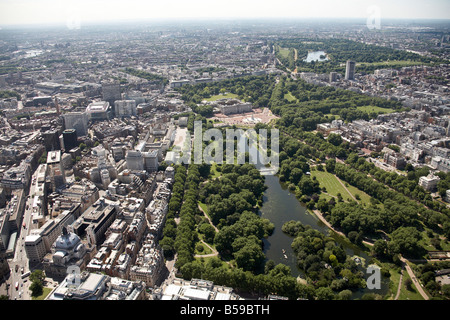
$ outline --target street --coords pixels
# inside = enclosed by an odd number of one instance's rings
[[[29,268],[29,263],[25,249],[25,240],[27,235],[30,234],[30,229],[36,227],[32,222],[33,199],[35,184],[37,174],[36,170],[32,177],[32,181],[29,194],[26,199],[24,213],[22,223],[18,231],[15,248],[14,257],[7,260],[11,270],[9,278],[6,281],[8,286],[6,294],[8,295],[10,300],[31,300],[31,292],[28,290],[31,283],[28,278],[30,276],[24,276],[28,271],[32,272]],[[17,289],[15,288],[17,283]]]

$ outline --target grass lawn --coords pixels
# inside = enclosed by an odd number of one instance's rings
[[[431,240],[429,237],[427,232],[429,229],[424,226],[424,228],[425,230],[421,232],[422,239],[419,242],[420,245],[424,247],[427,251],[441,250],[446,251],[450,250],[450,243],[449,245],[446,241],[440,240],[440,244],[441,248],[437,248],[435,247],[431,244]]]
[[[198,241],[195,246],[195,254],[202,255],[211,254],[212,252],[210,248],[204,244],[202,242]],[[202,250],[198,250],[197,246],[202,248]]]
[[[290,102],[298,102],[297,98],[294,97],[291,93],[292,92],[288,92],[288,93],[284,95],[284,99],[288,100]]]
[[[396,110],[389,108],[383,108],[376,106],[359,106],[361,107],[357,107],[357,109],[365,112],[386,113],[391,113],[396,112]]]
[[[363,204],[370,205],[370,201],[371,197],[369,195],[355,187],[351,185],[348,185],[347,188],[355,197],[358,194],[360,198],[361,199],[357,201]],[[343,182],[344,184],[345,186],[345,182]]]
[[[32,300],[44,300],[47,296],[53,289],[51,288],[43,287],[43,291],[42,295],[41,295],[37,297],[32,297]]]
[[[215,101],[220,99],[229,98],[238,98],[238,95],[236,94],[231,93],[228,93],[224,94],[214,95],[209,98],[205,99],[205,100],[210,102]]]
[[[418,61],[404,60],[393,60],[389,61],[383,61],[368,63],[358,63],[355,65],[364,65],[383,66],[403,66],[401,67],[407,66],[411,66],[430,65],[427,63],[422,62]]]
[[[205,214],[209,216],[208,208],[207,204],[203,203],[199,201],[198,202],[199,206],[200,206]]]
[[[290,49],[289,48],[285,48],[279,47],[279,53],[282,57],[287,58],[288,58],[290,51]]]
[[[337,196],[339,192],[342,196],[343,200],[346,201],[348,197],[349,199],[353,199],[351,195],[345,189],[340,183],[336,177],[332,174],[324,171],[313,170],[312,172],[311,170],[311,176],[316,178],[319,182],[321,188],[325,187],[327,193],[333,196]]]
[[[410,289],[407,289],[405,283],[406,283],[406,279],[410,279],[408,272],[405,269],[403,272],[403,276],[401,290],[398,300],[424,300],[423,298],[417,290],[414,284],[411,284]]]

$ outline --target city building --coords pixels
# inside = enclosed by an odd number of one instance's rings
[[[112,118],[112,113],[110,103],[107,101],[99,101],[97,102],[93,102],[86,107],[86,113],[88,116],[89,120],[93,121],[97,121],[108,120]]]
[[[79,272],[79,270],[74,270],[75,272],[68,273],[64,279],[46,298],[46,300],[143,300],[146,298],[145,293],[145,284],[141,282],[136,282],[116,277],[111,277],[107,275],[96,273],[91,273],[87,271]]]
[[[152,300],[198,300],[202,301],[213,300],[244,300],[234,292],[232,288],[223,286],[217,286],[211,281],[197,279],[187,280],[177,278],[166,282],[160,287],[153,290]]]
[[[24,189],[29,186],[31,175],[31,167],[26,161],[22,161],[18,166],[14,166],[5,171],[0,181],[1,185],[5,190],[8,195],[15,189]]]
[[[429,191],[435,191],[437,187],[437,185],[440,180],[440,178],[431,173],[427,176],[423,176],[419,178],[419,182],[418,184],[426,190]]]
[[[234,114],[244,113],[253,111],[252,110],[252,104],[250,103],[243,103],[238,100],[234,99],[219,99],[221,100],[217,100],[215,106],[219,108],[220,112],[225,115]]]
[[[151,233],[147,234],[139,251],[135,262],[130,271],[130,280],[144,282],[147,286],[152,287],[160,284],[164,278],[168,273],[166,266],[165,266],[161,248],[156,244],[154,237]]]
[[[116,100],[121,100],[121,92],[120,83],[118,82],[103,82],[101,86],[102,92],[102,96],[103,100],[108,102],[112,105]]]
[[[144,152],[142,153],[144,164],[144,169],[148,172],[154,172],[158,170],[158,165],[159,167],[158,160],[158,150],[150,150],[146,152]]]
[[[144,170],[144,163],[143,156],[141,152],[137,150],[128,150],[126,156],[126,160],[127,168],[130,170]]]
[[[64,149],[68,151],[79,146],[77,139],[77,136],[76,129],[67,129],[65,130],[64,130],[62,136],[63,134]]]
[[[47,296],[46,300],[101,300],[107,289],[107,284],[110,278],[106,275],[86,272],[78,273],[69,273],[61,283]]]
[[[52,191],[54,192],[65,187],[66,180],[65,176],[65,172],[61,162],[61,150],[56,150],[54,151],[49,151],[47,155],[47,169],[48,171],[47,176],[50,177]]]
[[[136,106],[136,101],[134,100],[117,100],[114,102],[115,110],[115,116],[118,117],[128,117],[135,116],[137,115]]]
[[[28,260],[32,263],[37,263],[41,262],[44,257],[47,253],[47,250],[45,245],[44,240],[39,234],[30,234],[32,235],[28,235],[25,239],[25,249]]]
[[[62,233],[52,245],[51,250],[50,259],[44,261],[44,270],[46,275],[53,278],[64,278],[67,273],[67,268],[70,266],[76,266],[83,270],[87,261],[87,249],[84,243],[82,243],[80,238],[75,234],[67,231],[67,227],[62,227]]]
[[[354,80],[355,71],[355,67],[356,65],[355,61],[348,60],[346,63],[346,69],[345,76],[345,80]]]
[[[89,117],[87,113],[85,112],[69,112],[64,114],[63,114],[65,129],[75,129],[76,131],[77,137],[79,137],[87,135]]]
[[[93,245],[99,245],[105,238],[105,232],[115,219],[118,212],[118,209],[114,206],[105,203],[105,199],[101,198],[87,210],[75,221],[67,229],[81,237],[85,234],[87,235],[88,242]]]
[[[73,206],[71,210],[67,210],[60,214],[57,218],[48,220],[38,229],[31,230],[30,234],[25,237],[25,251],[30,262],[37,263],[42,261],[48,252],[50,252],[53,244],[61,233],[63,228],[71,224],[80,215],[79,204]]]

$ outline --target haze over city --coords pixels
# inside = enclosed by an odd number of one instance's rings
[[[213,19],[296,18],[366,18],[370,13],[371,8],[376,7],[383,19],[450,19],[450,3],[445,0],[415,1],[399,0],[395,1],[383,0],[323,0],[319,2],[298,0],[281,0],[276,2],[265,0],[232,0],[220,2],[204,0],[174,0],[169,2],[161,1],[131,0],[124,2],[120,0],[80,0],[76,1],[42,0],[1,0],[0,5],[0,25],[45,24],[59,24],[64,23],[69,19],[78,19],[82,23],[96,23],[126,20],[146,20],[144,21],[171,19]]]

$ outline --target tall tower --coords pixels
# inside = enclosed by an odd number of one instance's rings
[[[345,79],[348,80],[354,80],[355,69],[355,65],[356,65],[355,61],[348,60],[346,63],[346,68]]]
[[[54,102],[55,100],[55,104],[56,110],[58,117],[61,113],[60,112],[60,107],[58,102],[58,98],[56,96]]]

